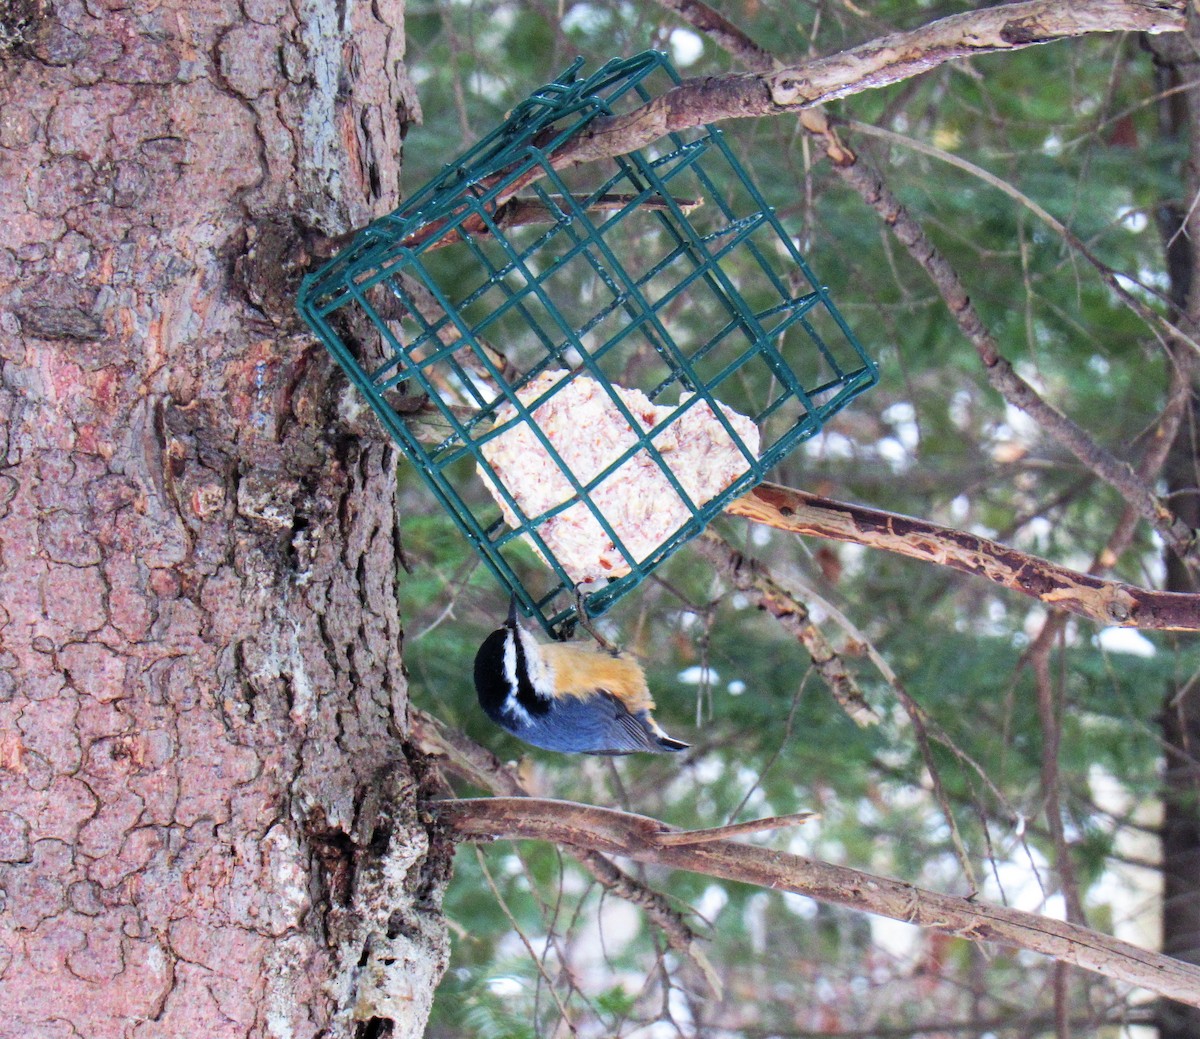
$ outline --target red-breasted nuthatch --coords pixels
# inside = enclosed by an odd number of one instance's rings
[[[579,643],[539,643],[518,622],[515,597],[504,625],[489,635],[474,658],[474,679],[479,701],[488,717],[528,744],[555,751],[600,754],[681,751],[689,745],[668,736],[650,715],[654,707],[641,666],[633,659]]]

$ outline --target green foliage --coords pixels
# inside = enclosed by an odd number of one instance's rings
[[[821,820],[756,840],[963,895],[969,892],[907,711],[859,644],[868,638],[930,720],[932,761],[986,897],[1035,908],[1056,904],[1055,851],[1045,822],[1044,733],[1027,652],[1045,617],[1042,606],[980,580],[875,552],[723,526],[728,538],[793,584],[882,717],[880,725],[858,729],[835,704],[800,646],[686,549],[602,626],[646,661],[664,727],[696,745],[683,759],[573,760],[523,747],[481,717],[469,679],[474,650],[506,608],[494,582],[414,482],[402,498],[401,539],[413,569],[399,581],[413,700],[508,758],[526,757],[536,788],[552,796],[623,806],[690,828],[812,808]],[[1163,403],[1169,370],[1154,334],[1065,239],[1003,186],[1045,208],[1146,303],[1163,311],[1164,267],[1155,211],[1181,197],[1186,145],[1159,136],[1151,61],[1132,39],[1090,38],[971,61],[831,106],[829,114],[899,134],[885,139],[842,126],[843,140],[875,167],[955,268],[1000,349],[1043,395],[1117,455],[1134,461]],[[856,194],[804,149],[793,118],[726,125],[736,150],[801,239],[812,264],[882,368],[882,382],[779,468],[778,481],[977,532],[1083,570],[1111,536],[1123,504],[1030,422],[1006,407],[929,281]],[[553,848],[525,844],[488,849],[485,859],[507,905],[540,955],[551,932],[561,939],[545,968],[585,1031],[619,1035],[661,1015],[665,999],[689,1022],[756,1000],[759,1015],[721,1033],[815,1030],[819,1007],[860,1028],[913,1023],[914,1007],[983,1013],[962,995],[980,984],[1034,1008],[1045,996],[1043,964],[1024,956],[925,938],[894,962],[877,923],[800,899],[693,875],[649,871],[649,882],[708,914],[706,953],[736,995],[704,1012],[692,997],[664,996],[656,966],[663,942],[641,918],[612,939],[598,966],[586,927],[606,906],[590,877]],[[1101,649],[1091,625],[1071,622],[1049,657],[1061,728],[1059,796],[1078,880],[1092,924],[1109,928],[1149,903],[1117,895],[1116,862],[1149,857],[1143,837],[1162,764],[1156,717],[1166,695],[1200,671],[1200,648],[1188,641],[1150,635],[1151,657]],[[673,16],[642,2],[547,5],[409,4],[410,54],[427,118],[406,145],[405,182],[414,188],[580,52],[592,67],[608,57],[679,41]],[[470,853],[461,852],[446,910],[461,930],[432,1035],[549,1035],[558,1011]],[[785,59],[827,52],[934,17],[928,5],[872,3],[869,22],[851,13],[858,5],[735,4],[723,13]],[[1158,548],[1142,526],[1114,573],[1141,585],[1159,584]],[[709,40],[683,74],[715,75],[735,67]],[[841,611],[860,630],[844,631],[809,590]],[[691,993],[702,983],[668,956]],[[946,160],[967,159],[993,182]],[[690,680],[705,665],[709,686]]]
[[[471,1036],[480,1039],[534,1039],[538,1034],[536,1023],[528,1014],[523,1000],[514,1000],[508,990],[518,987],[523,993],[532,983],[530,961],[526,956],[476,972],[462,966],[452,969],[442,983],[437,1004],[429,1026],[429,1036]]]

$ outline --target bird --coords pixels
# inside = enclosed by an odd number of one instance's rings
[[[495,723],[530,745],[559,752],[618,755],[640,752],[679,752],[689,745],[667,735],[650,714],[654,706],[641,665],[629,657],[582,643],[540,643],[519,623],[516,597],[512,597],[506,622],[485,639],[474,660],[474,681],[481,708]]]

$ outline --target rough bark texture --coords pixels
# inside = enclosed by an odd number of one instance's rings
[[[0,1036],[288,1036],[366,1034],[418,1035],[446,954],[438,905],[445,864],[414,813],[416,781],[403,753],[407,700],[394,595],[394,456],[382,441],[339,435],[331,366],[291,316],[296,243],[308,228],[339,231],[395,204],[403,128],[412,108],[403,66],[403,3],[339,4],[322,0],[65,1],[28,7],[19,43],[0,56],[0,646]]]

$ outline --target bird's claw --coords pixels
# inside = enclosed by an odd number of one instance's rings
[[[620,655],[620,649],[600,633],[591,622],[585,603],[585,595],[577,585],[574,590],[576,613],[576,619],[579,625],[592,636],[603,649],[615,657]]]

